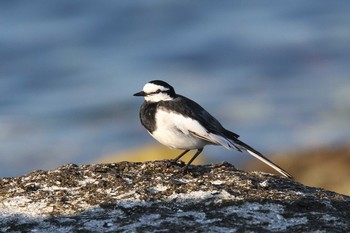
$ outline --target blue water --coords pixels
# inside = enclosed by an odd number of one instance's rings
[[[138,110],[142,100],[132,96],[149,80],[160,79],[168,81],[178,92],[195,100],[206,108],[228,128],[241,135],[242,139],[265,153],[276,151],[350,142],[350,1],[252,1],[245,3],[230,1],[99,1],[82,0],[18,1],[0,1],[0,176],[12,176],[21,175],[35,169],[50,169],[68,162],[85,163],[97,160],[100,156],[140,146],[154,141],[139,124]],[[209,158],[216,162],[234,157],[238,158],[237,154],[215,147],[207,147],[206,154],[221,154],[220,158]]]

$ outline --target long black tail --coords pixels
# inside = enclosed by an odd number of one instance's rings
[[[232,132],[228,131],[227,134],[228,137],[229,135],[229,141],[233,144],[235,148],[239,150],[239,151],[244,150],[246,151],[253,156],[271,167],[284,176],[288,178],[293,179],[293,177],[287,172],[275,164],[267,158],[250,146],[245,143],[241,141],[236,137],[232,137],[233,135],[229,134]]]

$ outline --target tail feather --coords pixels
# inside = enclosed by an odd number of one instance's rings
[[[247,150],[248,154],[249,152],[250,154],[258,159],[271,167],[284,176],[288,178],[293,179],[293,177],[287,172],[281,168],[265,157],[260,154],[259,152],[259,154],[252,152],[254,151]]]
[[[233,146],[234,146],[240,151],[244,150],[246,151],[253,156],[266,164],[284,176],[288,178],[293,179],[293,177],[287,172],[275,164],[259,152],[254,149],[248,145],[241,141],[235,137],[231,137],[229,140],[232,142]]]

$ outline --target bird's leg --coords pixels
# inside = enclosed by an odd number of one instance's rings
[[[183,152],[174,159],[173,160],[172,162],[176,163],[174,162],[176,162],[187,153],[191,150],[186,150]]]
[[[186,150],[184,151],[174,159],[170,161],[170,163],[168,164],[168,168],[169,167],[173,164],[175,163],[188,152],[191,150]]]
[[[203,148],[198,149],[197,151],[187,164],[186,166],[182,168],[182,172],[185,173],[188,167],[196,158],[203,150]]]

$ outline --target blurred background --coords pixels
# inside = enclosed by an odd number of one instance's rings
[[[148,134],[139,122],[138,111],[143,100],[131,95],[141,90],[146,82],[156,79],[165,80],[175,87],[176,91],[197,101],[223,123],[225,127],[241,135],[241,139],[272,158],[304,184],[327,188],[350,195],[349,151],[350,125],[350,1],[251,1],[245,4],[234,1],[161,1],[90,1],[86,0],[16,1],[0,1],[0,177],[22,175],[36,169],[51,169],[66,163],[80,164],[105,161],[161,159],[178,153],[158,145]],[[229,161],[240,169],[269,171],[265,165],[257,169],[256,161],[248,155],[226,150],[222,147],[208,146],[198,163]],[[342,189],[325,186],[319,182],[342,183]],[[162,149],[159,157],[152,157],[158,148]],[[320,183],[307,180],[306,173]],[[332,181],[332,175],[338,175]]]

